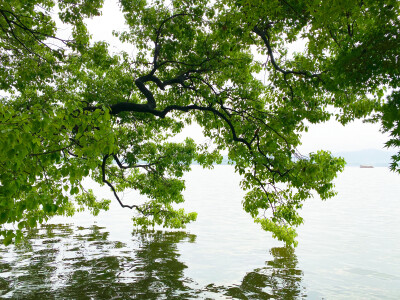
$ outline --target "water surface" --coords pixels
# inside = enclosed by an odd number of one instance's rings
[[[50,224],[32,232],[29,237],[29,241],[24,244],[1,251],[2,259],[0,266],[2,273],[0,279],[0,286],[3,298],[28,299],[181,299],[205,298],[213,299],[222,297],[244,299],[270,299],[272,296],[290,298],[301,294],[301,279],[302,273],[297,267],[297,261],[292,248],[272,248],[270,252],[274,259],[267,262],[265,266],[246,273],[240,285],[220,286],[213,284],[200,286],[185,274],[186,264],[181,260],[177,245],[184,243],[195,243],[196,236],[185,232],[141,231],[134,231],[129,245],[108,240],[109,233],[105,229],[94,225],[89,228]]]
[[[107,212],[96,218],[84,213],[70,219],[59,218],[38,230],[31,232],[29,244],[0,248],[0,297],[19,299],[64,299],[68,298],[91,299],[311,299],[400,299],[400,293],[400,177],[384,168],[365,169],[347,168],[336,181],[338,196],[325,202],[315,199],[310,200],[301,211],[306,223],[299,229],[299,247],[292,249],[271,238],[269,233],[263,232],[241,208],[241,201],[244,194],[239,187],[240,176],[234,174],[232,166],[218,166],[213,170],[204,170],[194,165],[193,171],[186,175],[187,183],[185,208],[199,212],[198,221],[189,225],[186,231],[143,231],[133,230],[130,219],[131,211],[122,209],[115,205]],[[132,192],[124,194],[124,201],[137,201],[138,194]],[[107,189],[97,189],[99,195],[107,196]]]

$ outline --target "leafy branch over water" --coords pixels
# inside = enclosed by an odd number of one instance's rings
[[[334,195],[332,180],[344,168],[344,160],[322,151],[304,156],[296,151],[308,123],[316,124],[335,118],[344,124],[358,118],[372,116],[371,120],[382,123],[383,129],[393,133],[388,145],[398,146],[398,134],[399,38],[399,2],[394,0],[353,2],[331,1],[253,1],[241,0],[195,1],[121,0],[119,4],[128,28],[116,34],[122,42],[134,45],[134,53],[111,53],[106,42],[92,42],[84,20],[101,14],[102,1],[14,0],[0,3],[0,134],[0,215],[1,233],[5,244],[21,240],[24,232],[56,215],[73,215],[76,209],[89,208],[94,214],[108,209],[111,199],[97,199],[93,191],[85,189],[83,179],[89,177],[112,190],[115,200],[123,207],[133,209],[133,224],[144,227],[159,225],[171,228],[184,228],[187,223],[196,219],[196,215],[173,206],[184,201],[182,192],[186,187],[182,177],[194,160],[206,167],[221,160],[221,153],[225,151],[242,178],[241,187],[248,192],[243,200],[244,208],[263,228],[288,244],[295,245],[296,229],[303,221],[298,212],[304,201],[316,193],[324,200]],[[190,137],[178,144],[169,140],[192,123],[198,123],[216,148],[211,150],[208,144],[197,145]],[[300,38],[307,42],[304,50],[287,56],[287,46]],[[136,189],[144,199],[130,199],[129,204],[121,200],[120,193],[128,189]],[[62,39],[55,24],[58,13],[59,23],[71,27],[71,38]],[[385,87],[393,88],[385,103],[383,96]],[[264,83],[256,78],[259,72],[266,74]],[[395,156],[392,167],[396,171],[399,158]]]

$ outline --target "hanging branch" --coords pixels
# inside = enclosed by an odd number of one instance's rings
[[[132,209],[134,208],[143,214],[144,214],[143,210],[140,209],[139,206],[135,205],[131,205],[131,206],[124,204],[123,204],[116,191],[114,187],[106,178],[106,165],[107,159],[111,156],[107,154],[107,155],[104,156],[103,159],[101,167],[102,173],[102,181],[109,186],[118,202],[119,202],[120,206],[124,208],[128,208]]]

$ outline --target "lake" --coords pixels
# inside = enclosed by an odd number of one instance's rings
[[[136,230],[131,226],[130,211],[113,204],[110,210],[95,217],[83,212],[72,218],[59,218],[31,233],[29,244],[0,248],[0,298],[5,299],[236,299],[400,299],[400,177],[385,168],[362,169],[348,166],[335,182],[338,195],[334,198],[324,202],[316,198],[309,200],[301,212],[306,221],[298,230],[299,247],[291,248],[271,238],[270,234],[261,230],[241,208],[241,201],[244,194],[239,187],[240,178],[229,165],[222,165],[207,171],[196,165],[186,176],[187,186],[185,192],[186,202],[183,206],[188,210],[198,212],[198,220],[183,231],[170,231],[162,230],[146,231]],[[124,202],[134,201],[139,196],[134,192],[124,194]],[[104,197],[112,195],[106,188],[99,188],[95,192]]]

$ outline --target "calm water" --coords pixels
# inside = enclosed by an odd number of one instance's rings
[[[102,214],[96,218],[84,213],[72,219],[60,218],[32,233],[29,244],[0,249],[0,298],[22,299],[243,299],[400,299],[400,176],[389,172],[386,168],[363,169],[347,168],[335,182],[339,196],[325,202],[313,198],[302,210],[306,222],[298,231],[299,246],[295,249],[286,247],[261,230],[241,208],[242,192],[238,186],[239,178],[230,166],[218,166],[211,171],[194,166],[193,171],[186,175],[187,183],[185,208],[199,212],[198,220],[184,231],[134,231],[130,222],[130,211],[113,206],[110,211]],[[137,200],[138,195],[132,192],[124,195],[125,202]],[[109,195],[108,189],[98,189],[99,196]]]

